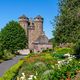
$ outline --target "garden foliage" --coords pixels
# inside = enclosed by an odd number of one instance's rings
[[[25,48],[27,44],[27,40],[24,29],[19,25],[20,24],[14,21],[11,21],[7,24],[6,25],[1,31],[0,39],[2,46],[4,50],[6,49],[12,51],[12,52]]]
[[[72,50],[66,49],[62,50],[62,54],[61,51],[59,52],[60,49],[59,49],[57,54],[54,52],[55,53],[51,52],[53,53],[46,52],[38,54],[34,54],[34,56],[32,53],[31,57],[29,56],[23,60],[25,61],[18,73],[17,77],[21,78],[21,73],[24,73],[25,74],[25,78],[28,79],[30,75],[31,76],[36,76],[36,79],[31,79],[34,80],[67,80],[69,77],[71,80],[74,79],[77,73],[78,70],[79,72],[80,68],[80,63],[78,59],[78,61],[74,58],[75,57],[71,55],[71,56],[68,57],[70,58],[63,58],[59,56],[62,55],[63,55],[67,53],[67,52]],[[56,55],[59,55],[57,59],[57,56]]]
[[[76,55],[80,55],[80,41],[76,42],[76,43],[74,47],[74,52]]]
[[[57,17],[56,15],[55,26],[55,31],[53,31],[53,35],[56,42],[57,43],[72,43],[73,42],[74,43],[78,41],[79,38],[80,40],[80,1],[78,0],[58,0],[59,2],[58,1],[59,9],[59,13]]]

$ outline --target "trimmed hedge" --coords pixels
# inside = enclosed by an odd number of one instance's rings
[[[61,54],[65,54],[68,53],[73,54],[73,49],[71,48],[59,48],[55,50],[55,53]]]
[[[12,80],[14,78],[22,64],[23,64],[23,60],[20,60],[17,64],[13,65],[8,71],[7,70],[1,78],[0,76],[0,80]]]

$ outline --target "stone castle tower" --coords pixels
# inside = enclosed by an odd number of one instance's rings
[[[30,19],[24,15],[20,17],[19,17],[19,24],[23,27],[24,30],[25,30],[27,38],[28,37],[28,47],[30,50],[33,50],[37,44],[38,46],[40,45],[41,46],[41,45],[48,44],[48,38],[45,35],[43,31],[43,18],[40,15],[34,18],[34,20]],[[45,38],[44,43],[42,43],[42,41],[43,39],[41,41],[40,43],[38,43],[40,41],[36,39],[39,39],[39,37],[41,37],[42,36],[43,38]],[[38,41],[36,42],[36,41]],[[44,37],[43,36],[44,36]],[[40,38],[41,39],[41,38]]]

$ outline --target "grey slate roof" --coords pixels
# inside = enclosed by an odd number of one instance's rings
[[[41,34],[33,44],[48,44],[48,39],[46,35],[45,34]]]
[[[35,19],[44,19],[39,15],[34,18]]]
[[[18,18],[20,19],[30,19],[24,15],[23,15]]]

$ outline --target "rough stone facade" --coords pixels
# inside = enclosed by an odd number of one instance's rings
[[[49,44],[48,40],[49,41],[45,34],[44,35],[43,28],[43,21],[44,21],[42,17],[40,16],[35,17],[34,20],[30,19],[24,15],[20,17],[19,18],[19,22],[21,26],[22,26],[26,33],[26,35],[28,38],[28,48],[31,50],[37,51],[41,51],[41,49],[43,49],[44,47],[44,49],[48,48],[52,48],[52,46],[53,45]]]

